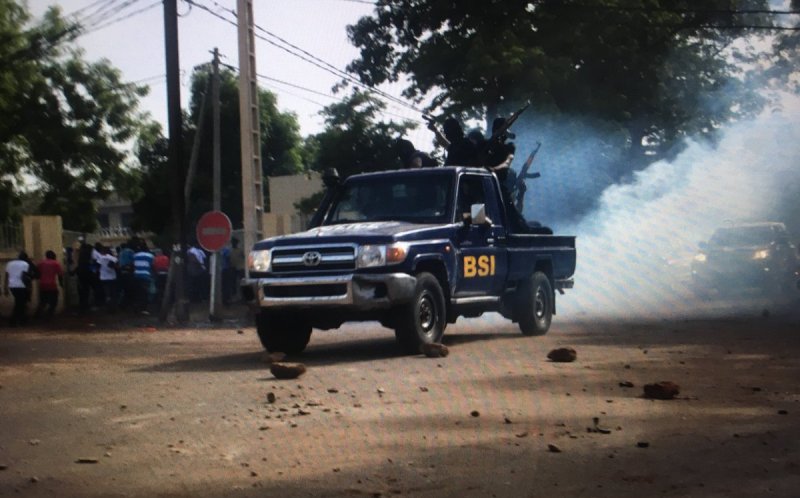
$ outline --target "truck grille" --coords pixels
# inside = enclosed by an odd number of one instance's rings
[[[272,273],[287,273],[331,271],[350,271],[355,269],[355,246],[339,246],[307,247],[274,248],[272,256]]]
[[[297,298],[320,297],[339,297],[347,295],[347,284],[343,283],[339,284],[296,285],[286,286],[264,286],[264,293],[265,297],[274,298]]]

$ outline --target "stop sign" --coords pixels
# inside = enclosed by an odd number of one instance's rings
[[[232,225],[227,215],[219,211],[209,211],[201,216],[196,227],[196,234],[199,245],[204,249],[210,252],[216,252],[220,250],[230,241],[232,229]]]

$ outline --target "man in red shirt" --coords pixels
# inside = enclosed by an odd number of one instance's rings
[[[39,282],[40,298],[37,313],[39,316],[47,307],[47,317],[51,318],[53,315],[58,302],[59,286],[63,286],[63,270],[61,265],[56,259],[56,255],[51,249],[45,252],[46,258],[38,264],[39,276],[40,274]]]

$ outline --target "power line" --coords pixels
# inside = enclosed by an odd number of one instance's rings
[[[424,113],[423,111],[403,100],[376,88],[363,83],[359,79],[319,58],[279,36],[255,24],[256,29],[280,41],[280,43],[254,32],[255,37],[264,41],[275,47],[338,77],[346,80],[362,88],[383,98],[420,113]],[[206,5],[200,4],[193,0],[184,0],[188,3],[193,5],[225,22],[234,26],[238,26],[235,22],[214,11]],[[212,0],[218,9],[228,12],[235,17],[238,16],[236,12],[223,6]]]
[[[95,32],[133,17],[143,13],[161,5],[162,5],[162,0],[156,0],[155,2],[148,5],[139,9],[132,11],[124,15],[99,26],[95,25],[91,30],[87,30],[87,34],[91,32]]]

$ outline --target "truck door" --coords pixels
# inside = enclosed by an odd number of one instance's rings
[[[499,196],[491,175],[465,174],[460,177],[458,186],[456,215],[458,221],[462,220],[464,214],[470,212],[470,205],[484,203],[487,215],[493,222],[487,225],[466,224],[458,229],[455,239],[459,269],[455,297],[497,296],[503,291],[507,270],[507,256],[505,246],[505,234],[499,202]]]

